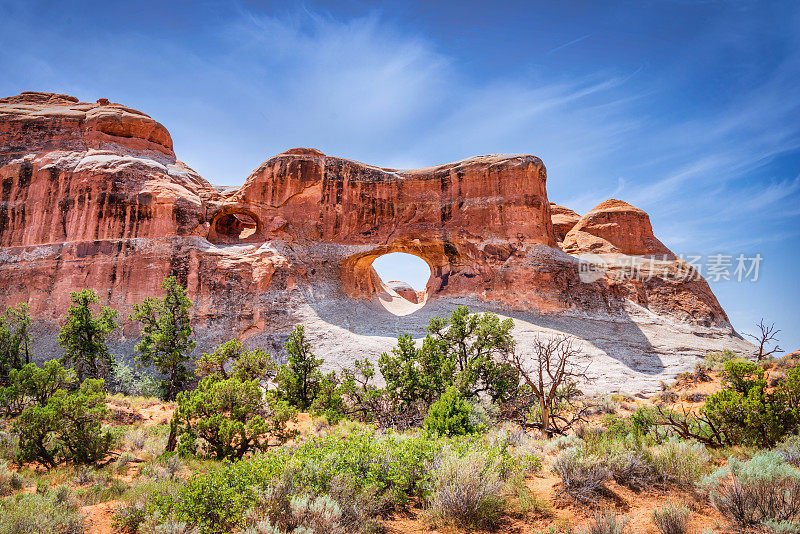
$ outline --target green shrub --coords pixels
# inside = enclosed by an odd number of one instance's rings
[[[768,391],[763,369],[751,362],[736,359],[726,362],[722,373],[725,389],[708,397],[701,411],[708,421],[710,426],[726,437],[733,444],[752,445],[767,448],[772,446],[784,436],[794,430],[800,421],[798,417],[798,407],[791,402],[794,397],[800,396],[800,391],[795,392],[792,388],[792,380],[787,380],[772,391]],[[791,378],[796,374],[800,377],[800,368],[796,368],[787,373]]]
[[[109,412],[105,404],[106,397],[102,380],[86,379],[75,393],[60,389],[50,397],[44,406],[36,405],[26,408],[14,423],[13,429],[19,433],[19,451],[17,460],[22,463],[34,461],[49,467],[53,467],[62,462],[69,461],[81,464],[93,464],[104,458],[108,454],[114,438],[109,432],[102,429],[102,422]]]
[[[688,486],[695,483],[707,473],[710,460],[710,456],[704,447],[697,443],[673,439],[660,444],[645,448],[645,460],[652,466],[657,483],[663,486],[670,484],[676,484],[682,486]]]
[[[786,463],[780,454],[773,452],[762,452],[745,462],[733,457],[729,459],[727,466],[720,468],[701,482],[699,486],[709,497],[713,506],[737,528],[746,529],[800,529],[800,470]]]
[[[451,523],[464,528],[490,528],[496,524],[504,502],[500,493],[504,486],[502,479],[501,469],[492,458],[484,452],[473,452],[463,455],[446,449],[436,463],[436,467],[432,473],[427,501],[428,508],[432,518],[445,524]]]
[[[424,436],[407,436],[394,433],[378,434],[373,426],[349,425],[347,431],[339,429],[328,434],[312,438],[293,449],[284,447],[271,449],[260,455],[242,461],[213,468],[206,474],[195,475],[185,482],[174,496],[153,497],[151,511],[159,513],[161,517],[197,526],[204,532],[222,532],[251,526],[266,519],[274,526],[288,525],[289,501],[292,497],[306,495],[314,498],[327,495],[336,500],[342,510],[342,524],[366,523],[366,513],[377,514],[406,506],[410,499],[421,499],[430,485],[432,466],[445,446],[455,458],[479,453],[499,471],[501,477],[509,477],[531,464],[530,459],[515,457],[505,443],[489,443],[476,436],[447,439],[431,439]]]
[[[297,433],[287,428],[287,423],[295,417],[295,410],[269,392],[265,395],[260,384],[268,370],[267,365],[271,358],[262,351],[245,351],[239,341],[233,340],[220,346],[212,354],[205,354],[198,361],[198,372],[204,376],[194,391],[179,393],[173,423],[178,441],[178,452],[184,455],[197,455],[213,457],[220,459],[239,459],[252,450],[264,450],[271,446],[270,438],[275,438],[280,445]]]
[[[754,363],[741,359],[732,359],[725,362],[722,373],[724,389],[707,397],[703,406],[696,415],[658,408],[657,417],[653,424],[660,429],[666,428],[671,433],[686,439],[693,439],[714,448],[729,446],[750,446],[769,449],[786,436],[795,432],[800,426],[800,367],[796,366],[788,370],[783,380],[771,389],[767,387],[763,369]]]
[[[439,399],[430,406],[424,422],[424,430],[434,436],[452,436],[468,434],[477,431],[470,421],[471,405],[461,396],[456,388],[451,386],[442,395]]]
[[[662,508],[653,511],[651,517],[653,522],[660,534],[686,534],[688,531],[691,512],[686,506],[670,504]]]
[[[115,510],[112,520],[114,528],[124,533],[135,534],[140,533],[140,526],[150,519],[151,527],[153,523],[152,518],[154,514],[153,510],[149,510],[149,504],[157,496],[161,499],[168,498],[177,492],[178,483],[171,479],[165,477],[153,479],[153,478],[141,478],[135,479],[122,497],[122,501]]]
[[[0,534],[83,534],[85,529],[84,518],[75,499],[66,487],[61,487],[41,493],[19,494],[13,497],[0,501]]]

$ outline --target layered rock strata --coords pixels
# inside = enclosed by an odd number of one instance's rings
[[[654,389],[659,381],[685,369],[703,352],[724,347],[745,348],[704,279],[695,276],[655,237],[646,213],[620,201],[608,200],[583,216],[548,202],[545,165],[531,155],[484,155],[449,164],[413,170],[386,169],[327,155],[310,148],[293,149],[268,159],[238,188],[216,188],[175,157],[169,131],[144,113],[104,100],[85,104],[70,96],[31,92],[0,100],[0,306],[27,301],[37,322],[37,346],[42,354],[56,354],[55,333],[68,304],[70,289],[95,288],[103,301],[127,314],[133,303],[160,293],[160,280],[173,273],[185,283],[195,304],[193,321],[203,350],[232,335],[277,350],[289,327],[302,321],[331,365],[343,365],[357,357],[376,357],[400,331],[422,336],[428,319],[461,303],[515,317],[523,351],[537,332],[566,332],[578,338],[597,370],[595,388],[613,390]],[[390,252],[408,252],[426,260],[432,271],[425,291],[419,294],[383,283],[372,268],[374,259]],[[417,306],[393,315],[380,301],[387,290]],[[127,324],[115,350],[129,354],[135,335],[135,325]],[[584,271],[586,254],[593,258],[590,276]]]

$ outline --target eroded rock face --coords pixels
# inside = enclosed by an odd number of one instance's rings
[[[162,125],[141,112],[104,100],[86,104],[73,97],[44,93],[26,93],[0,101],[0,306],[27,301],[38,324],[38,350],[54,355],[58,321],[69,305],[69,291],[89,287],[126,317],[133,303],[158,294],[164,276],[176,275],[188,286],[200,351],[233,336],[268,348],[279,347],[286,332],[297,322],[305,323],[321,354],[342,365],[354,357],[378,356],[401,331],[421,336],[431,314],[447,314],[458,303],[513,316],[520,326],[522,348],[528,331],[567,331],[587,344],[587,353],[599,361],[623,362],[627,369],[603,379],[619,389],[642,389],[684,369],[699,353],[740,341],[704,280],[679,276],[684,266],[655,237],[646,213],[617,200],[607,201],[583,216],[548,201],[544,163],[531,155],[489,155],[417,170],[385,169],[326,155],[313,148],[295,148],[268,159],[238,189],[216,188],[175,158],[169,133]],[[382,283],[372,268],[373,259],[390,252],[410,252],[431,265],[432,276],[424,293]],[[626,257],[663,255],[645,282],[619,275]],[[423,307],[409,316],[395,317],[377,304],[386,287]],[[588,279],[581,272],[581,254],[589,252],[604,258],[604,268]],[[116,350],[129,353],[135,340],[136,326],[128,324]],[[672,332],[676,338],[653,340],[664,332]],[[651,324],[660,324],[658,333],[645,333]]]

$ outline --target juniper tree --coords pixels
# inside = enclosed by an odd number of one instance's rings
[[[6,308],[5,312],[0,313],[0,384],[8,383],[9,374],[12,370],[17,369],[30,362],[30,335],[29,331],[31,320],[27,303],[21,303],[16,306]]]
[[[103,306],[97,316],[92,313],[91,305],[98,302],[98,297],[94,291],[87,289],[70,293],[70,298],[73,304],[68,311],[66,324],[62,327],[58,339],[58,344],[66,350],[61,362],[66,366],[74,368],[79,382],[86,378],[103,378],[107,377],[112,366],[113,358],[109,352],[105,342],[109,334],[119,327],[117,320],[118,312],[107,306]]]
[[[284,345],[288,355],[288,362],[280,368],[275,379],[279,393],[289,404],[304,410],[308,409],[313,403],[320,391],[323,379],[323,375],[319,369],[324,361],[313,354],[311,345],[306,338],[303,325],[297,325]]]
[[[184,389],[189,377],[187,365],[190,354],[197,343],[191,339],[192,333],[189,312],[193,302],[186,296],[186,289],[180,285],[176,277],[170,276],[163,281],[162,288],[166,293],[163,299],[148,297],[141,303],[134,305],[134,310],[129,319],[142,324],[142,339],[135,349],[139,354],[139,361],[144,365],[153,365],[165,377],[162,383],[162,389],[166,400],[173,400],[179,391]]]
[[[413,409],[425,411],[449,386],[455,386],[465,398],[475,398],[484,393],[494,400],[505,400],[517,386],[519,380],[516,372],[511,365],[503,361],[504,356],[513,350],[514,342],[512,332],[514,322],[510,319],[502,320],[493,313],[471,314],[467,306],[460,306],[448,317],[434,317],[427,328],[428,332],[420,347],[416,347],[411,337],[404,334],[398,338],[398,345],[392,351],[381,355],[379,365],[390,398],[405,410]]]
[[[295,411],[273,391],[263,392],[262,382],[271,376],[274,366],[270,355],[261,349],[246,350],[238,340],[232,340],[223,344],[210,354],[205,354],[196,362],[197,374],[201,379],[196,389],[179,393],[177,397],[178,406],[173,418],[167,448],[172,451],[176,448],[182,455],[197,454],[203,449],[207,455],[221,459],[238,459],[248,452],[254,450],[264,450],[268,447],[283,443],[296,435],[296,431],[289,429],[287,425],[295,416]]]

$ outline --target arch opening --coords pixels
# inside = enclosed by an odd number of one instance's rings
[[[433,274],[431,266],[422,258],[413,254],[401,252],[392,252],[376,257],[371,266],[376,276],[376,295],[379,301],[386,310],[396,315],[409,315],[424,306],[428,296],[428,286]]]
[[[259,229],[259,225],[255,216],[243,211],[231,211],[217,216],[213,221],[209,236],[209,240],[216,243],[225,244],[229,244],[244,243],[252,241],[256,236]]]

